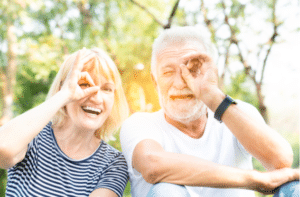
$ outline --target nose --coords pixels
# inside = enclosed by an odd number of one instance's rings
[[[98,91],[90,96],[90,100],[96,104],[100,104],[103,103],[103,92],[102,94],[101,90]]]
[[[175,88],[180,90],[185,88],[187,85],[185,81],[182,76],[181,69],[179,69],[181,68],[177,69],[176,74],[174,77],[173,85]]]

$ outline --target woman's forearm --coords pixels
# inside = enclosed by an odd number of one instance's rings
[[[43,128],[47,124],[60,108],[62,108],[66,103],[68,98],[64,92],[60,91],[52,97],[43,103],[36,107],[18,116],[11,120],[0,128],[0,168],[4,168],[6,169],[10,167],[23,158],[24,158],[28,145],[33,139]]]

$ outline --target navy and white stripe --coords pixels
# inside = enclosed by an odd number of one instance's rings
[[[28,150],[24,159],[13,167],[8,170],[8,177],[6,191],[6,196],[77,196],[87,196],[96,189],[101,188],[106,188],[111,190],[121,197],[122,195],[128,180],[127,166],[123,154],[109,145],[102,141],[98,149],[90,156],[82,160],[74,160],[65,155],[57,145],[50,122],[29,145]]]

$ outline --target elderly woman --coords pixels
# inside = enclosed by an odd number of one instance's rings
[[[127,166],[123,155],[103,141],[104,138],[109,137],[126,117],[128,113],[128,108],[122,87],[119,73],[115,65],[106,53],[99,49],[84,49],[69,56],[62,65],[49,91],[47,100],[40,105],[15,118],[0,128],[0,168],[8,169],[8,178],[6,190],[6,196],[104,196],[113,197],[122,195],[128,179]]]

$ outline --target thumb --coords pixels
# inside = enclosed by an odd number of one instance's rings
[[[100,90],[100,87],[98,86],[94,86],[84,89],[83,90],[83,97],[89,96],[95,93]]]

